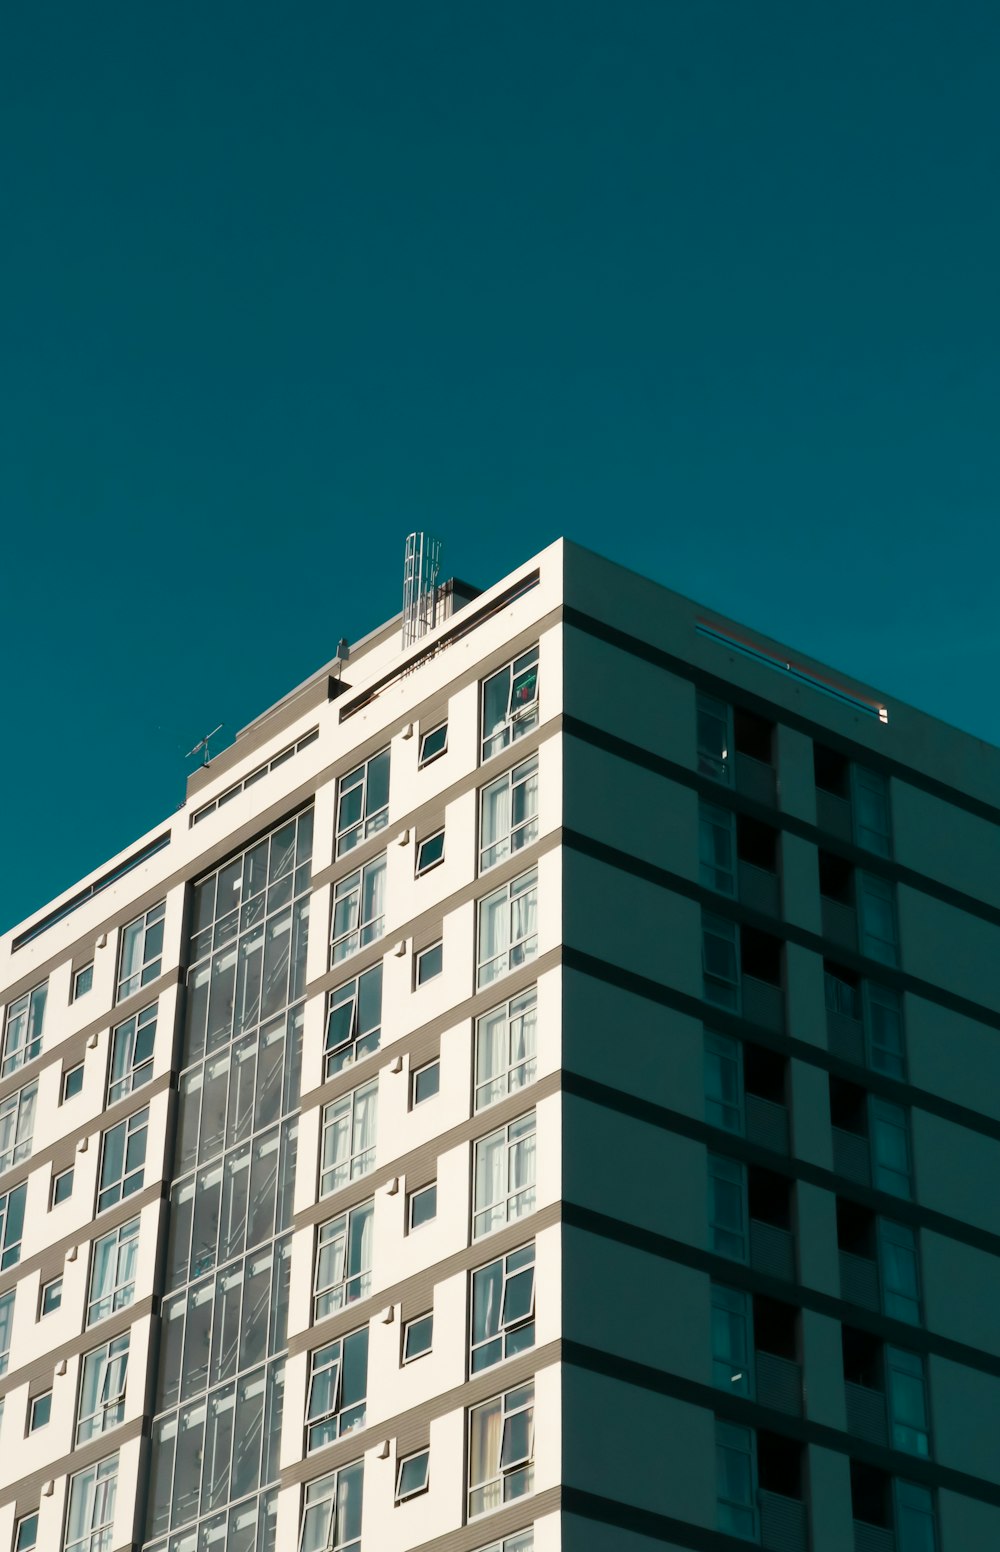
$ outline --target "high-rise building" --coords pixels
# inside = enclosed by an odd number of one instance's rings
[[[775,1552],[996,1552],[1000,1521],[1000,752],[568,543],[558,542],[480,595],[453,583],[436,589],[437,608],[381,627],[273,706],[189,781],[186,803],[145,837],[0,940],[0,1552],[644,1552],[652,1546],[718,1552],[752,1541]]]

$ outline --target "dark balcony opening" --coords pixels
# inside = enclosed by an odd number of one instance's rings
[[[744,925],[741,929],[741,960],[743,973],[756,979],[778,986],[782,986],[782,941],[773,935]]]
[[[792,1182],[772,1171],[752,1165],[748,1170],[748,1194],[750,1218],[789,1231],[792,1227]]]
[[[884,1383],[882,1355],[883,1349],[881,1340],[873,1335],[850,1326],[844,1325],[842,1331],[843,1373],[846,1381],[873,1390],[882,1391]]]
[[[841,1251],[874,1261],[877,1254],[877,1217],[871,1210],[846,1199],[838,1197],[836,1202],[838,1247]]]
[[[814,742],[814,770],[816,787],[846,800],[850,799],[850,762],[846,757],[823,745]]]
[[[891,1530],[893,1525],[892,1506],[892,1488],[890,1475],[876,1468],[852,1459],[850,1467],[853,1518],[857,1521]]]
[[[772,764],[774,723],[737,706],[734,710],[734,742],[736,751],[766,764]]]
[[[866,1091],[859,1085],[831,1076],[829,1082],[831,1121],[834,1128],[863,1137],[868,1137],[868,1111]]]
[[[753,1298],[753,1320],[755,1344],[758,1350],[795,1362],[799,1362],[799,1311],[795,1306],[759,1295]]]
[[[785,1057],[760,1046],[747,1042],[743,1046],[744,1064],[744,1084],[746,1092],[782,1106],[787,1104],[786,1078],[788,1063]]]
[[[824,960],[824,974],[826,1006],[831,1011],[860,1021],[862,1015],[861,994],[861,978],[852,971],[830,960]]]
[[[854,891],[854,870],[852,865],[841,858],[827,852],[819,851],[819,885],[821,895],[847,906],[853,907],[855,902]]]
[[[801,1500],[803,1495],[802,1446],[782,1435],[759,1429],[757,1437],[758,1484],[763,1491],[775,1493],[787,1498]]]
[[[740,860],[773,874],[778,873],[778,829],[743,815],[737,815],[737,855]]]

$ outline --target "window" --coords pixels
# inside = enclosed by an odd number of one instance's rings
[[[411,1231],[436,1218],[437,1187],[435,1182],[412,1193],[409,1198],[408,1211],[408,1224]]]
[[[936,1552],[937,1545],[933,1499],[929,1489],[909,1482],[895,1481],[895,1513],[898,1552]]]
[[[381,962],[331,993],[329,1006],[325,1044],[325,1076],[328,1080],[343,1068],[380,1049],[380,1036],[383,968]]]
[[[923,1363],[919,1355],[888,1346],[886,1350],[886,1362],[892,1447],[927,1458],[929,1454],[929,1422],[926,1387]]]
[[[533,1211],[535,1206],[536,1138],[536,1119],[533,1111],[475,1143],[475,1184],[473,1237],[478,1238]]]
[[[304,1496],[299,1552],[361,1552],[361,1532],[363,1485],[363,1461],[359,1461],[306,1485]]]
[[[428,1314],[409,1321],[404,1327],[402,1360],[404,1364],[423,1356],[432,1350],[433,1332],[433,1314]]]
[[[117,1026],[112,1032],[109,1086],[107,1103],[108,1107],[152,1079],[153,1071],[153,1057],[157,1023],[157,1004],[155,1003]]]
[[[47,993],[47,981],[18,998],[7,1006],[2,1061],[0,1065],[0,1076],[5,1077],[21,1068],[40,1054]]]
[[[369,1332],[367,1326],[313,1352],[310,1359],[310,1373],[306,1413],[308,1451],[316,1450],[365,1425],[366,1415]]]
[[[436,1059],[413,1071],[411,1078],[411,1105],[415,1106],[437,1095],[440,1088],[440,1061]]]
[[[717,1254],[746,1263],[748,1247],[748,1216],[746,1183],[744,1166],[738,1162],[710,1152],[708,1156],[709,1184],[709,1248]]]
[[[707,888],[731,897],[736,897],[736,817],[733,812],[702,801],[699,806],[699,834],[700,882]]]
[[[537,1022],[537,988],[533,988],[482,1016],[477,1022],[475,1109],[482,1109],[533,1082],[536,1076]]]
[[[482,789],[480,804],[480,872],[484,872],[535,841],[538,835],[538,758],[536,754]]]
[[[906,1111],[896,1104],[871,1096],[870,1101],[872,1156],[872,1180],[875,1188],[909,1200],[913,1196]]]
[[[129,1333],[127,1332],[86,1355],[82,1363],[76,1439],[77,1447],[117,1426],[123,1421],[129,1350]]]
[[[17,1524],[14,1545],[14,1552],[30,1552],[37,1547],[38,1522],[39,1514],[35,1512],[22,1518]]]
[[[727,704],[707,695],[699,693],[697,697],[697,747],[699,772],[721,782],[728,782],[730,778],[730,753],[732,749],[732,710]]]
[[[64,1072],[62,1086],[62,1100],[66,1101],[82,1091],[84,1076],[84,1066],[82,1062]]]
[[[118,1453],[71,1477],[64,1552],[108,1552],[111,1546],[116,1504]]]
[[[920,1324],[920,1289],[917,1238],[916,1231],[903,1225],[880,1218],[878,1225],[883,1310],[885,1314],[914,1325]]]
[[[336,857],[342,856],[384,828],[388,821],[390,751],[386,748],[340,780],[337,821]]]
[[[500,1508],[503,1504],[529,1493],[533,1488],[534,1396],[533,1383],[511,1391],[471,1410],[469,1420],[469,1518]]]
[[[20,1258],[26,1194],[26,1184],[23,1183],[0,1196],[0,1271],[5,1270],[17,1264]]]
[[[425,1449],[398,1461],[395,1494],[395,1500],[397,1504],[427,1491],[429,1482],[429,1450]]]
[[[120,1002],[157,978],[161,974],[165,903],[161,902],[122,929],[116,1002]]]
[[[62,1277],[57,1277],[42,1285],[40,1292],[39,1309],[39,1318],[43,1318],[52,1313],[61,1306],[62,1292]]]
[[[27,1432],[30,1434],[48,1425],[51,1415],[52,1392],[51,1389],[30,1399],[29,1403],[28,1424]]]
[[[704,1055],[705,1107],[706,1119],[711,1125],[742,1135],[744,1128],[743,1103],[742,1044],[737,1039],[706,1030],[704,1036]]]
[[[472,1273],[470,1361],[470,1373],[476,1373],[533,1346],[535,1339],[535,1246],[531,1244],[496,1260]]]
[[[533,869],[479,902],[478,953],[477,987],[481,988],[531,960],[538,952],[537,925],[537,872]]]
[[[482,761],[486,760],[532,730],[538,722],[538,650],[537,645],[484,681],[482,689]]]
[[[852,769],[854,791],[853,796],[854,838],[859,847],[884,857],[891,855],[888,783],[885,776],[855,765]]]
[[[149,1115],[148,1107],[137,1112],[103,1134],[97,1210],[101,1212],[142,1188],[143,1183]]]
[[[903,1078],[905,1074],[905,1063],[902,1018],[899,994],[894,990],[866,981],[863,987],[864,995],[866,1031],[868,1039],[868,1059],[873,1069],[894,1077]]]
[[[37,1095],[37,1081],[10,1095],[0,1103],[0,1172],[30,1157]]]
[[[735,922],[703,911],[702,925],[704,992],[705,1000],[735,1011],[740,1009],[740,977],[738,929]]]
[[[416,866],[416,876],[420,876],[429,871],[444,860],[445,836],[445,830],[441,829],[418,843]]]
[[[856,876],[860,910],[860,933],[862,953],[887,965],[896,965],[898,961],[897,940],[894,903],[892,886],[884,880],[859,870]]]
[[[192,826],[202,821],[219,808],[238,797],[240,793],[254,785],[276,769],[318,740],[319,732],[318,727],[310,730],[293,744],[281,750],[267,762],[249,773],[244,779],[222,792],[219,797],[194,810],[188,823]]]
[[[82,967],[74,973],[72,988],[72,998],[74,1002],[89,992],[92,988],[93,983],[94,965],[93,961]]]
[[[323,1111],[320,1195],[325,1196],[369,1172],[375,1165],[378,1080],[374,1080],[325,1106]]]
[[[439,940],[418,953],[416,957],[415,980],[417,986],[422,985],[440,974],[443,967],[443,942]]]
[[[750,1295],[745,1292],[714,1283],[711,1287],[711,1324],[713,1384],[720,1389],[743,1396],[753,1397],[753,1373],[752,1303]]]
[[[445,721],[422,735],[419,750],[418,768],[422,768],[446,752],[448,740],[448,723]]]
[[[489,1546],[478,1549],[478,1552],[534,1552],[534,1544],[533,1527],[506,1538],[501,1541],[493,1542]]]
[[[369,1201],[322,1225],[318,1231],[315,1268],[313,1315],[314,1322],[367,1295],[371,1287],[373,1223],[374,1203]]]
[[[0,1376],[6,1374],[9,1366],[9,1357],[12,1335],[12,1330],[15,1296],[16,1290],[12,1289],[0,1297]]]
[[[359,949],[379,939],[384,931],[384,903],[386,859],[384,854],[340,881],[335,887],[331,952],[331,965],[335,965]]]
[[[140,1220],[136,1217],[95,1241],[93,1248],[87,1318],[88,1326],[131,1304],[134,1299]]]
[[[717,1526],[720,1531],[750,1541],[757,1540],[756,1501],[757,1497],[754,1437],[751,1429],[716,1420],[716,1470]]]
[[[52,1186],[52,1206],[56,1206],[71,1197],[74,1183],[74,1169],[72,1166],[53,1175]]]

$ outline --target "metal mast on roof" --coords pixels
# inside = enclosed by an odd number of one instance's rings
[[[421,532],[414,532],[407,537],[405,551],[402,626],[402,646],[404,650],[432,629],[436,622],[437,581],[440,569],[441,541]]]

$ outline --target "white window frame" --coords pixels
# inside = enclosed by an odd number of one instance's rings
[[[482,874],[536,841],[539,833],[539,757],[537,752],[480,789],[479,816],[479,870]],[[488,812],[497,799],[505,810],[505,819],[492,841],[486,842]],[[520,803],[524,805],[522,813],[517,812]]]
[[[0,1077],[7,1077],[41,1055],[43,1030],[48,987],[47,979],[9,1003],[6,1009],[2,1060],[0,1064]]]
[[[60,1089],[60,1102],[65,1103],[74,1098],[82,1091],[85,1072],[85,1065],[82,1061],[63,1071]],[[70,1078],[75,1078],[78,1073],[80,1077],[80,1086],[72,1093],[66,1092]]]
[[[482,681],[480,695],[481,763],[483,763],[532,730],[539,721],[539,650],[537,644],[495,671]],[[503,720],[496,720],[487,732],[487,699],[504,708]],[[532,667],[535,671],[530,688],[525,682],[531,679]],[[499,682],[503,677],[506,681],[505,686]],[[494,685],[497,693],[491,692]]]
[[[745,1130],[745,1098],[743,1072],[743,1043],[738,1039],[705,1028],[704,1033],[704,1067],[705,1117],[709,1124],[737,1135],[743,1135]],[[735,1093],[730,1098],[726,1091],[726,1075],[728,1071]]]
[[[382,938],[385,928],[385,908],[384,897],[388,856],[383,852],[352,873],[339,880],[334,889],[330,952],[330,964],[333,968],[355,952]],[[375,914],[374,908],[379,901],[382,906],[381,914]],[[338,924],[338,911],[342,913]]]
[[[445,829],[442,825],[440,828],[418,841],[416,851],[415,876],[420,877],[425,875],[443,863],[445,859]],[[433,846],[440,840],[440,851],[434,855]],[[430,860],[425,860],[428,849],[431,849]]]
[[[868,957],[888,966],[898,966],[898,925],[893,885],[887,881],[863,870],[857,871],[858,923],[861,952]],[[873,931],[876,916],[882,913],[889,930],[888,937],[883,930]]]
[[[407,1204],[407,1229],[409,1233],[415,1232],[437,1219],[437,1181],[435,1180],[415,1190],[409,1194]],[[414,1224],[414,1207],[418,1201],[431,1195],[433,1193],[434,1210],[429,1217],[418,1223]]]
[[[469,1409],[468,1423],[468,1520],[502,1508],[504,1504],[532,1493],[534,1473],[534,1384],[530,1382]],[[500,1419],[501,1426],[497,1432],[497,1447],[492,1473],[475,1482],[472,1475],[475,1463],[475,1439],[478,1422],[481,1417],[488,1430],[488,1420],[491,1415]],[[508,1440],[513,1437],[516,1420],[527,1414],[528,1442],[527,1455],[508,1456]]]
[[[755,1391],[755,1358],[752,1296],[747,1292],[712,1281],[711,1288],[711,1348],[713,1385],[722,1391],[753,1399]],[[741,1331],[741,1336],[735,1345],[742,1346],[742,1353],[733,1351],[734,1344],[732,1339],[734,1331]]]
[[[39,1319],[43,1319],[61,1307],[63,1277],[60,1275],[42,1284],[39,1293]],[[47,1300],[53,1290],[57,1290],[56,1302],[46,1309]]]
[[[93,1325],[114,1313],[131,1305],[134,1300],[138,1255],[140,1220],[137,1216],[93,1241],[88,1291],[87,1326]],[[104,1247],[108,1247],[107,1265],[113,1269],[113,1275],[105,1289],[95,1289],[95,1282],[101,1262],[104,1258]]]
[[[377,1052],[381,1045],[382,966],[379,962],[332,991],[328,1000],[327,1023],[324,1046],[324,1073],[327,1080],[338,1072]],[[378,985],[378,1021],[365,1030],[359,1029],[363,982],[367,982],[368,978],[374,978]],[[332,1033],[338,1010],[350,1006],[349,1024],[350,1034],[336,1044],[332,1044]],[[361,1044],[371,1045],[369,1049],[358,1052]],[[341,1062],[337,1058],[348,1053],[349,1057]]]
[[[930,1425],[926,1368],[922,1359],[918,1354],[893,1346],[885,1348],[889,1434],[890,1447],[927,1460],[930,1455]],[[921,1419],[907,1417],[905,1405],[900,1405],[904,1388],[920,1390]]]
[[[477,1552],[534,1552],[534,1526],[498,1541],[493,1541],[487,1546],[477,1549]]]
[[[107,1552],[111,1548],[117,1493],[118,1452],[70,1477],[67,1495],[68,1506],[64,1552]],[[80,1516],[82,1535],[72,1536],[78,1491],[83,1497]]]
[[[149,1107],[145,1106],[102,1134],[100,1164],[98,1174],[97,1213],[101,1213],[143,1188],[149,1128]],[[106,1181],[104,1177],[109,1148],[109,1140],[117,1133],[122,1133],[121,1175]],[[141,1137],[142,1158],[129,1165],[129,1152],[134,1139]]]
[[[75,1002],[92,990],[93,983],[94,961],[92,960],[81,966],[75,971],[73,976],[71,1001]],[[89,973],[90,977],[88,984],[81,989],[80,985],[81,979]]]
[[[390,747],[386,746],[339,780],[337,799],[337,828],[335,857],[340,858],[386,827],[388,823],[389,804]],[[368,809],[372,784],[372,769],[382,760],[385,764],[385,802],[369,814]],[[360,788],[360,812],[358,817],[350,823],[344,823],[343,812],[345,799]]]
[[[429,1485],[429,1446],[398,1459],[397,1466],[394,1501],[397,1505],[407,1501],[428,1491]],[[404,1478],[408,1473],[408,1467],[416,1479],[413,1484],[404,1487]]]
[[[537,1135],[536,1112],[532,1110],[476,1141],[474,1146],[473,1195],[473,1238],[478,1239],[533,1212],[536,1204],[537,1174]],[[481,1163],[487,1150],[498,1146],[503,1149],[503,1170],[504,1186],[495,1198],[480,1197]],[[531,1176],[519,1185],[512,1184],[518,1172],[518,1161],[522,1156],[529,1161],[527,1173]],[[483,1181],[488,1184],[484,1170]]]
[[[378,1093],[379,1082],[377,1077],[324,1106],[322,1114],[320,1158],[320,1198],[324,1197],[340,1189],[351,1181],[362,1177],[375,1167]],[[365,1109],[370,1105],[372,1110],[371,1120],[372,1142],[363,1147],[362,1124],[369,1119]],[[343,1137],[348,1141],[346,1151],[337,1145]]]
[[[162,965],[165,910],[165,901],[161,901],[123,927],[120,938],[115,1003],[119,1003],[160,976]]]
[[[21,1183],[0,1195],[0,1270],[5,1270],[19,1263],[23,1234],[23,1224],[26,1195],[26,1183]],[[8,1239],[12,1231],[17,1233],[17,1239]],[[15,1231],[10,1230],[12,1219],[15,1224]]]
[[[357,1517],[360,1523],[364,1462],[360,1460],[341,1467],[337,1470],[306,1484],[303,1495],[298,1552],[361,1552],[361,1534],[350,1538],[337,1522],[337,1506],[339,1501],[350,1497],[356,1483],[358,1488]]]
[[[29,1398],[27,1429],[29,1435],[39,1431],[50,1424],[53,1392],[51,1387]],[[47,1410],[43,1421],[35,1421],[42,1404],[47,1402]]]
[[[422,769],[446,753],[448,748],[448,720],[446,719],[420,735],[420,741],[418,761],[418,769]],[[440,748],[433,751],[429,754],[426,752],[428,743],[434,736],[443,730],[444,738]]]
[[[66,1168],[53,1174],[51,1189],[50,1204],[53,1208],[60,1205],[71,1197],[75,1180],[75,1166],[71,1165]],[[64,1195],[60,1195],[60,1186],[68,1179],[69,1187]]]
[[[34,1552],[37,1546],[39,1511],[35,1510],[16,1521],[13,1545],[13,1552]],[[27,1530],[31,1531],[31,1540],[26,1539],[23,1533]]]
[[[872,1184],[874,1188],[907,1200],[913,1198],[913,1171],[907,1112],[903,1107],[874,1095],[868,1095]],[[893,1159],[891,1146],[887,1151],[885,1141],[896,1138],[900,1161]]]
[[[307,1453],[312,1453],[366,1425],[368,1376],[368,1353],[367,1349],[368,1327],[364,1326],[312,1351],[310,1356],[305,1413]],[[345,1344],[363,1335],[366,1343],[365,1370],[365,1394],[345,1406],[343,1401],[344,1357]],[[329,1386],[328,1404],[322,1405],[319,1400],[322,1381],[332,1374],[333,1378]],[[330,1430],[329,1437],[314,1441],[313,1433],[323,1428]]]
[[[702,800],[699,804],[699,876],[702,886],[726,897],[735,899],[738,895],[736,814],[733,810]]]
[[[538,953],[538,875],[535,867],[479,900],[477,915],[477,988],[482,989],[534,959]],[[496,940],[502,945],[492,953],[488,952],[486,926],[494,911],[503,929]],[[527,921],[518,921],[523,912]]]
[[[722,1532],[754,1542],[759,1539],[758,1482],[756,1455],[756,1437],[754,1429],[715,1418],[717,1528]],[[720,1452],[724,1450],[742,1455],[748,1463],[749,1492],[748,1501],[723,1496],[718,1464]],[[749,1517],[743,1520],[744,1529],[734,1529],[735,1514]]]
[[[31,1157],[35,1113],[37,1106],[38,1085],[37,1080],[6,1097],[0,1104],[0,1173]]]
[[[125,1401],[130,1345],[130,1332],[125,1332],[84,1355],[81,1361],[75,1442],[77,1448],[118,1426],[124,1421]],[[90,1411],[83,1412],[91,1373],[96,1370],[93,1388],[95,1403]]]
[[[478,1112],[531,1084],[537,1076],[537,985],[532,987],[483,1014],[477,1019],[475,1060],[476,1066],[475,1093],[475,1107]],[[491,1025],[502,1022],[505,1059],[503,1067],[484,1077],[483,1072]],[[524,1054],[515,1054],[519,1047]]]
[[[749,1261],[749,1218],[747,1174],[745,1165],[724,1155],[709,1152],[707,1159],[709,1184],[708,1205],[709,1248],[713,1253],[744,1264]],[[739,1191],[741,1224],[738,1228],[727,1222],[724,1216],[717,1216],[716,1181],[727,1190],[727,1196]]]
[[[16,1286],[0,1296],[0,1377],[7,1373],[9,1366],[9,1357],[12,1338],[13,1320],[16,1292]]]
[[[417,987],[427,984],[443,972],[443,939],[439,939],[428,945],[417,953],[415,961],[415,986]],[[431,954],[438,954],[438,961],[437,968],[425,974],[422,968]]]
[[[469,1375],[478,1374],[534,1346],[535,1301],[537,1282],[535,1275],[535,1245],[534,1241],[473,1270],[470,1276],[469,1319]],[[486,1324],[495,1324],[496,1329],[476,1338],[476,1297],[477,1281],[491,1277],[497,1279],[500,1291],[496,1309],[496,1320],[491,1322],[492,1309],[487,1311]],[[509,1317],[507,1311],[512,1288],[526,1281],[530,1284],[527,1313]],[[510,1338],[523,1333],[532,1326],[531,1340],[515,1344],[513,1354],[510,1350]],[[477,1355],[499,1343],[499,1356],[477,1363]]]
[[[440,1056],[435,1057],[410,1072],[410,1100],[411,1108],[415,1108],[419,1105],[427,1102],[438,1095],[440,1091]],[[419,1080],[429,1074],[433,1069],[437,1069],[438,1077],[438,1084],[430,1094],[422,1095],[418,1094]]]
[[[702,921],[703,992],[705,1000],[716,1005],[739,1013],[741,1004],[740,934],[738,924],[728,918],[703,910]],[[725,974],[718,965],[709,968],[708,942],[710,938],[732,950],[734,975]]]
[[[348,1268],[356,1233],[358,1254],[364,1248],[366,1224],[371,1223],[368,1238],[370,1251],[373,1237],[374,1200],[370,1199],[318,1226],[314,1259],[313,1304],[313,1324],[317,1323],[328,1315],[366,1296],[371,1291],[372,1265],[359,1266],[352,1273]],[[326,1251],[339,1275],[325,1282],[319,1281]]]
[[[883,774],[852,763],[851,772],[853,831],[855,844],[868,852],[887,858],[892,855],[891,818],[888,780]],[[882,824],[870,823],[866,819],[876,817],[871,810],[873,806],[882,808]]]
[[[110,1046],[108,1091],[107,1102],[108,1106],[127,1096],[152,1079],[157,1022],[158,1002],[153,1003],[116,1026],[112,1032]],[[138,1063],[136,1057],[137,1049],[140,1053]],[[148,1042],[148,1054],[144,1053]]]
[[[433,1349],[433,1310],[406,1322],[403,1329],[401,1361],[403,1365],[418,1361],[422,1357],[430,1353]],[[410,1336],[417,1328],[429,1323],[430,1333],[427,1345],[414,1352],[409,1352]]]

